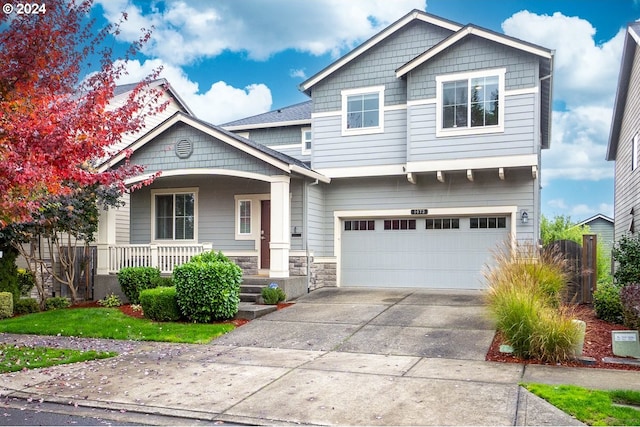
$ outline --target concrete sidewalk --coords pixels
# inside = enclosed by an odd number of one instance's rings
[[[518,382],[569,383],[595,388],[623,388],[640,390],[640,372],[494,363],[483,361],[495,331],[485,315],[480,293],[468,292],[414,290],[321,289],[303,297],[293,306],[253,321],[208,345],[184,345],[1,335],[0,341],[82,348],[116,349],[121,354],[113,359],[0,375],[0,392],[3,396],[133,412],[184,417],[184,424],[192,424],[199,420],[217,420],[254,424],[434,425],[576,425],[575,420],[518,386]]]

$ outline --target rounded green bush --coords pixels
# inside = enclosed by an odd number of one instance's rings
[[[177,295],[177,301],[181,311],[190,321],[201,323],[207,323],[213,320],[230,319],[238,312],[240,285],[242,278],[242,270],[235,264],[219,254],[213,255],[203,254],[200,256],[192,258],[190,262],[179,266],[174,269],[174,279]],[[214,261],[205,261],[208,259],[217,259]]]
[[[16,303],[14,307],[14,314],[27,314],[39,312],[40,308],[38,303],[36,299],[32,298],[20,298]]]
[[[153,267],[127,267],[120,270],[117,274],[119,284],[123,292],[132,304],[140,304],[139,298],[140,292],[145,289],[150,289],[156,287],[153,281],[157,281],[160,277],[160,269]]]
[[[14,308],[13,301],[13,296],[11,292],[0,292],[0,319],[12,317]]]
[[[612,280],[603,280],[598,282],[596,290],[593,294],[593,304],[596,315],[598,318],[611,323],[621,324],[623,320],[623,310],[620,295],[620,286],[612,282]]]
[[[69,307],[70,303],[68,299],[64,297],[51,297],[46,299],[45,304],[45,310],[50,310],[61,309]]]
[[[140,294],[140,302],[145,317],[155,321],[178,321],[182,316],[180,309],[177,302],[176,287],[158,287],[156,288],[143,290]]]
[[[274,305],[285,300],[286,299],[286,295],[282,289],[278,287],[272,287],[270,286],[262,288],[261,293],[262,298],[265,304]]]

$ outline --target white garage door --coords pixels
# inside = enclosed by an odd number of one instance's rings
[[[481,270],[484,264],[492,261],[492,250],[506,241],[510,227],[508,216],[490,216],[427,218],[350,219],[342,221],[341,242],[341,286],[383,287],[411,287],[474,289],[484,288]]]

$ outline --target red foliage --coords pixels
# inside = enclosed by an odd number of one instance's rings
[[[113,97],[116,81],[124,72],[124,63],[111,60],[111,49],[99,47],[109,34],[117,31],[117,27],[107,27],[96,33],[92,22],[85,24],[93,0],[46,0],[46,11],[36,14],[0,14],[0,91],[0,227],[9,223],[28,221],[31,213],[49,196],[69,193],[68,181],[83,186],[94,184],[115,185],[124,190],[123,179],[141,173],[140,167],[126,167],[99,173],[92,167],[92,162],[105,156],[107,148],[119,142],[124,133],[140,131],[146,116],[163,108],[158,102],[160,91],[150,89],[147,84],[155,75],[149,77],[132,91],[127,101],[118,106],[108,106]],[[80,73],[93,68],[86,62],[96,54],[101,58],[99,70],[82,79]],[[139,41],[132,45],[124,60],[137,52],[150,36],[149,31],[144,31]]]

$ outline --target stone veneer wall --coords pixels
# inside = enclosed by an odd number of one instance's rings
[[[258,275],[258,256],[228,256],[228,258],[239,266],[242,270],[244,275],[251,276]]]
[[[312,257],[310,271],[309,289],[312,290],[324,287],[337,287],[336,267],[336,263],[318,263],[314,262]]]
[[[289,256],[289,272],[290,276],[307,276],[307,271],[309,256]]]

